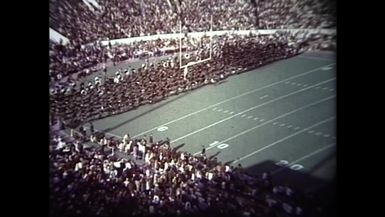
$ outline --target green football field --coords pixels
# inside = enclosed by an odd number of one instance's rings
[[[180,146],[180,150],[196,154],[200,153],[204,144],[208,156],[216,156],[221,162],[230,162],[235,166],[240,164],[251,173],[257,173],[267,170],[271,171],[275,180],[291,184],[306,190],[316,189],[332,180],[335,176],[336,128],[336,73],[335,54],[327,52],[316,52],[303,54],[289,59],[279,61],[251,71],[230,77],[219,84],[205,86],[196,90],[171,97],[156,104],[142,106],[135,110],[92,122],[97,130],[106,131],[108,136],[121,137],[127,132],[133,137],[138,137],[152,135],[155,140],[164,140],[167,136],[171,141],[173,147]]]

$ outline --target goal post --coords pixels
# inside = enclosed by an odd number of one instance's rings
[[[213,37],[212,30],[212,20],[213,18],[211,14],[210,23],[210,28],[209,33],[210,31],[209,44],[209,57],[205,59],[203,59],[196,61],[191,61],[183,65],[182,56],[182,39],[184,36],[184,34],[182,30],[182,21],[180,21],[179,26],[180,30],[179,35],[179,61],[180,69],[183,69],[184,77],[185,80],[188,72],[188,66],[190,66],[202,63],[208,61],[212,59],[212,35]],[[200,50],[202,46],[202,40],[203,36],[197,36],[199,39],[198,45]]]

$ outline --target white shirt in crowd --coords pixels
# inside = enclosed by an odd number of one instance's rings
[[[104,92],[103,89],[100,89],[100,91],[98,91],[100,97],[101,96],[105,93]]]
[[[130,182],[129,181],[127,177],[126,180],[124,182],[125,187],[129,187],[128,186]]]
[[[135,180],[136,191],[137,189],[139,192],[140,188],[140,181],[139,180]]]
[[[96,136],[92,135],[90,137],[90,141],[93,143],[97,142],[96,141]]]
[[[145,155],[145,162],[146,164],[150,164],[150,155],[148,151]]]
[[[75,167],[75,171],[77,171],[83,168],[83,166],[82,162],[77,162],[79,163],[76,163]]]
[[[154,195],[153,200],[154,203],[158,204],[159,202],[159,196],[158,195]]]
[[[178,187],[176,190],[176,196],[179,196],[181,193],[180,189]]]
[[[188,164],[187,166],[189,171],[191,171],[193,167],[192,165]]]
[[[126,146],[125,148],[125,152],[128,153],[130,151],[132,142],[131,140]]]
[[[231,172],[231,170],[230,166],[226,165],[225,168],[225,172]]]
[[[74,145],[75,145],[75,149],[78,153],[80,151],[80,147],[81,145],[79,141],[76,141]]]
[[[154,169],[157,170],[158,168],[158,162],[156,160],[154,163]]]
[[[142,152],[144,155],[146,147],[139,142],[137,143],[138,145],[138,151]]]
[[[154,179],[153,183],[156,184],[157,182],[158,175],[155,173],[154,175]]]
[[[110,172],[110,178],[112,179],[116,177],[117,175],[117,170],[116,169],[112,169]]]
[[[100,145],[103,145],[104,139],[102,137],[99,142]]]
[[[169,196],[168,198],[170,202],[174,202],[175,201],[173,197]]]
[[[180,172],[183,173],[184,173],[184,165],[182,164],[179,168]]]
[[[118,147],[120,151],[124,151],[125,145],[123,142],[121,142]]]
[[[208,180],[212,180],[213,177],[213,173],[209,172],[207,174],[207,178]]]
[[[103,164],[103,169],[104,173],[108,174],[110,172],[109,167],[110,166],[106,163]]]
[[[121,167],[121,165],[119,161],[113,163],[114,167],[119,168]]]
[[[66,143],[60,140],[58,143],[57,148],[57,149],[61,149],[65,147],[66,145]]]
[[[125,165],[125,169],[131,169],[131,165],[130,162],[127,162]]]
[[[123,138],[123,141],[126,140],[124,141],[128,141],[129,137],[128,139],[128,134],[125,134]]]
[[[196,173],[196,177],[199,179],[201,179],[202,176],[201,175],[200,171],[197,171]]]
[[[175,162],[173,158],[170,163],[170,167],[171,166],[175,165]]]

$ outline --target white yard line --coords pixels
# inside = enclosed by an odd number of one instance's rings
[[[335,65],[335,63],[331,63],[305,72],[301,73],[279,81],[273,83],[244,93],[227,99],[206,107],[197,111],[188,114],[171,121],[167,122],[155,127],[140,133],[133,136],[131,137],[134,138],[143,135],[158,128],[162,126],[165,126],[178,121],[186,118],[211,108],[222,104],[230,101],[244,96],[269,87],[273,86],[277,84],[283,83],[292,79],[309,74],[310,73],[317,71],[323,68],[324,67]]]
[[[336,117],[333,117],[326,119],[310,126],[300,131],[294,133],[279,140],[278,140],[275,142],[265,146],[264,147],[257,150],[238,159],[234,161],[233,160],[233,164],[243,160],[256,154],[264,150],[282,142],[288,139],[301,133],[306,131],[307,130],[322,124],[335,118]]]
[[[207,129],[211,127],[219,124],[230,119],[239,115],[241,115],[247,112],[265,105],[269,104],[287,97],[306,90],[311,88],[333,80],[335,80],[335,78],[333,78],[318,83],[316,84],[293,92],[276,98],[261,104],[257,105],[245,110],[238,113],[230,116],[219,121],[213,123],[207,126],[194,131],[183,136],[175,139],[170,142],[172,143],[178,141],[187,137],[195,134]]]
[[[312,106],[328,100],[335,97],[335,95],[334,95],[315,102],[301,107],[291,111],[278,116],[264,123],[258,125],[254,127],[241,132],[233,136],[219,142],[218,144],[221,144],[235,138],[245,134],[253,130],[268,124],[275,121],[276,120],[294,113]],[[214,147],[210,147],[205,150],[208,150]],[[197,152],[193,154],[195,155],[201,152]]]

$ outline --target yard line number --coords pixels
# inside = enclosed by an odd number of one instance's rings
[[[276,165],[284,167],[287,167],[291,169],[292,170],[296,170],[296,171],[300,170],[304,168],[303,165],[299,164],[295,164],[291,165],[290,164],[287,160],[281,160],[277,162]]]

